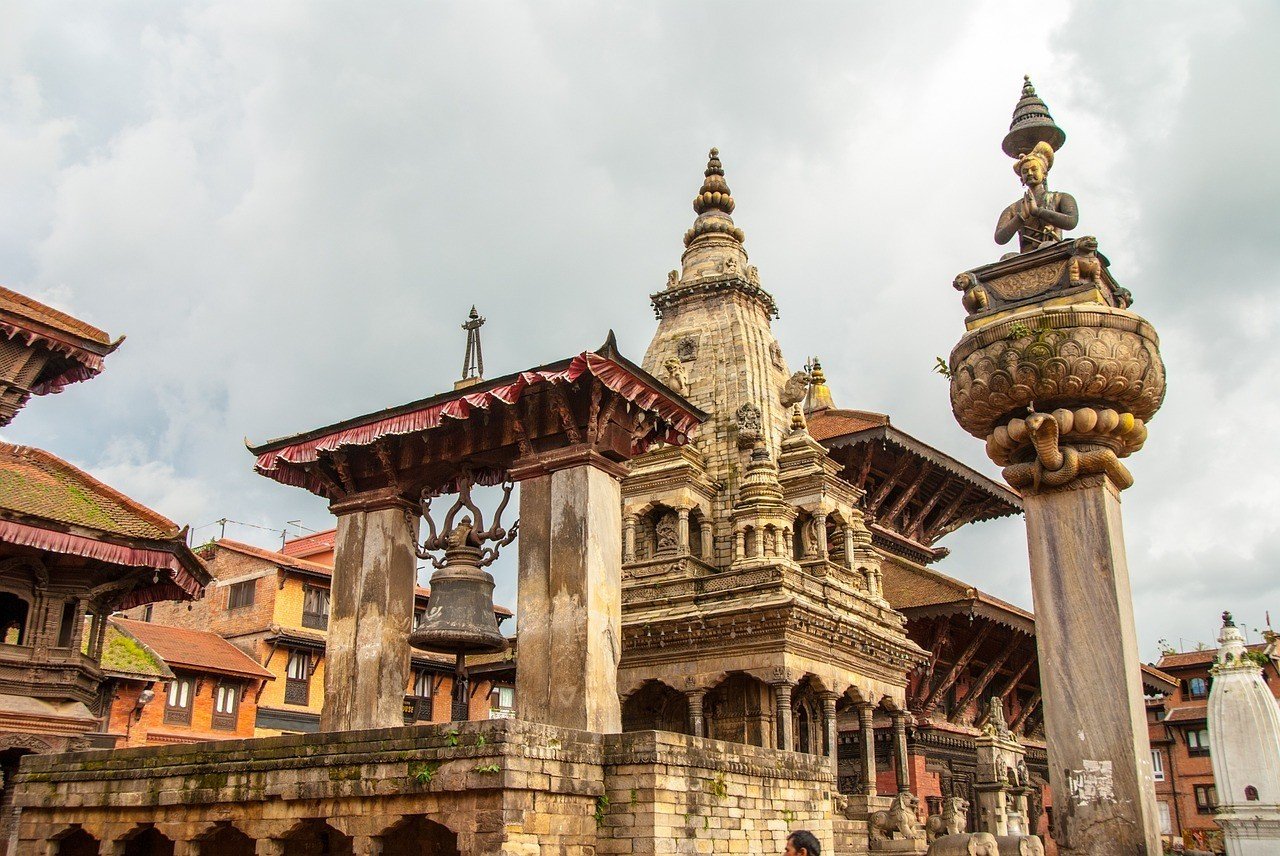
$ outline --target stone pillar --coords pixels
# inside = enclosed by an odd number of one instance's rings
[[[835,693],[824,693],[821,697],[825,730],[825,738],[826,752],[828,756],[834,781],[838,788],[838,739],[836,705],[839,695]]]
[[[516,714],[519,719],[600,733],[616,733],[622,729],[617,686],[617,667],[621,652],[621,479],[627,468],[589,449],[573,448],[524,459],[511,469],[512,477],[521,481],[517,627],[522,667],[517,671]]]
[[[827,517],[827,512],[817,512],[814,516],[814,522],[816,542],[817,555],[825,560],[829,554],[826,525]]]
[[[859,734],[863,792],[866,797],[873,798],[877,795],[877,784],[874,733],[874,705],[865,702],[857,704],[857,710],[860,728]]]
[[[677,533],[678,551],[679,555],[688,555],[690,551],[690,534],[689,517],[690,511],[686,508],[677,509]]]
[[[635,561],[635,540],[637,520],[637,516],[633,514],[629,514],[624,517],[624,538],[623,561],[628,563]]]
[[[409,676],[409,652],[408,637],[412,624],[416,575],[417,507],[389,490],[357,495],[331,505],[331,511],[338,517],[325,669],[325,694],[320,726],[322,732],[403,726],[403,699]]]
[[[705,737],[705,731],[703,706],[706,690],[699,688],[686,692],[688,706],[689,728],[692,735],[698,737]]]
[[[894,711],[891,716],[893,735],[893,753],[898,793],[911,791],[910,782],[909,762],[906,729],[906,714],[901,711]]]
[[[710,564],[714,564],[714,554],[713,531],[709,521],[704,518],[700,529],[702,560]]]
[[[773,684],[775,695],[776,732],[777,748],[787,751],[793,751],[792,697],[792,686],[790,682],[782,681]]]
[[[844,549],[846,565],[851,570],[855,570],[855,559],[854,555],[855,545],[854,535],[852,526],[846,525],[843,529]],[[869,579],[867,580],[869,594],[871,588]]]
[[[741,529],[734,532],[734,556],[735,560],[742,560],[745,556],[745,531]]]
[[[1119,491],[1105,475],[1080,479],[1070,489],[1024,495],[1046,731],[1055,822],[1054,837],[1073,852],[1083,854],[1126,854],[1147,851],[1158,854],[1159,833],[1130,585],[1122,533]]]

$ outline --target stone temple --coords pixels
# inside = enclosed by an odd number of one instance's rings
[[[779,307],[748,258],[719,152],[711,150],[678,270],[650,297],[658,326],[640,365],[621,355],[611,333],[602,347],[489,381],[472,370],[452,391],[251,447],[259,474],[325,498],[338,519],[321,733],[210,744],[29,757],[15,779],[10,852],[25,854],[582,854],[778,852],[789,830],[809,829],[829,854],[959,852],[1043,853],[1053,793],[1090,819],[1073,786],[1050,789],[1044,718],[1066,708],[1041,706],[1040,665],[1056,655],[1036,633],[1036,617],[927,567],[948,553],[936,543],[961,525],[1020,513],[1022,496],[899,430],[886,415],[836,408],[817,358],[789,365],[770,327]],[[971,338],[1013,324],[999,342],[1019,342],[1019,313],[1071,306],[1072,317],[1128,324],[1127,300],[1087,240],[1061,240],[1077,217],[1073,198],[1029,186],[1027,197],[1004,213],[996,237],[1019,234],[1023,252],[960,276]],[[983,437],[1011,483],[1033,497],[1073,482],[1062,459],[1085,463],[1079,475],[1124,481],[1104,451],[1136,452],[1164,387],[1135,402],[1143,416],[1061,428],[1066,452],[1004,426],[1012,416],[1040,431],[1034,403],[993,410],[981,363],[969,361],[961,344],[952,360],[953,405],[966,428]],[[506,648],[494,621],[489,563],[513,541],[518,555],[516,717],[507,720],[404,727],[402,705],[412,646],[455,654],[462,675],[468,654]],[[1015,115],[1014,156],[1039,158],[1022,179],[1041,181],[1062,138],[1022,128],[1048,117],[1028,82]],[[414,628],[413,601],[417,558],[433,562],[431,604]],[[481,508],[470,494],[475,485],[506,486],[500,508]],[[1161,682],[1160,675],[1139,672],[1135,653],[1120,682]],[[519,526],[503,526],[503,510],[519,483]],[[472,311],[467,366],[479,358],[478,316]]]

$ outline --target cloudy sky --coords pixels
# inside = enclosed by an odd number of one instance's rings
[[[1026,72],[1069,135],[1050,182],[1080,200],[1082,233],[1097,234],[1116,276],[1161,333],[1170,389],[1145,450],[1129,462],[1138,484],[1124,494],[1125,525],[1144,658],[1155,657],[1156,640],[1210,641],[1225,607],[1256,628],[1280,601],[1280,454],[1266,425],[1278,419],[1280,186],[1270,153],[1280,135],[1279,7],[1272,3],[630,3],[0,3],[0,281],[129,338],[96,381],[32,403],[3,438],[51,449],[175,519],[198,527],[223,517],[277,531],[294,519],[315,530],[331,525],[323,501],[254,475],[242,438],[259,441],[432,394],[459,375],[464,338],[458,326],[473,301],[488,318],[484,342],[490,377],[595,347],[613,327],[624,352],[638,360],[656,326],[646,300],[676,265],[709,145],[719,145],[753,262],[782,309],[776,329],[793,368],[817,352],[841,406],[889,412],[897,426],[995,476],[979,444],[953,424],[944,379],[929,370],[963,332],[954,273],[998,257],[991,235],[997,215],[1021,190],[999,145]],[[1013,518],[954,533],[943,569],[1020,604],[1031,604],[1022,521]],[[270,545],[279,535],[232,523],[228,536]],[[511,567],[500,572],[499,597],[514,602]]]

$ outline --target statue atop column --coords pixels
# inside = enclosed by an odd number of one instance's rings
[[[1014,170],[1026,189],[1022,198],[1009,205],[1001,214],[995,232],[995,243],[1004,245],[1016,234],[1019,238],[1020,252],[1027,252],[1061,240],[1063,231],[1075,229],[1079,216],[1076,200],[1069,193],[1047,190],[1047,176],[1053,165],[1056,150],[1065,142],[1065,132],[1054,123],[1045,104],[1037,95],[1028,77],[1024,77],[1022,96],[1015,110],[1010,129],[1003,142],[1002,149],[1011,157],[1015,158]]]

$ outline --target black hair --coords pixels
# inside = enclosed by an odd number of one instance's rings
[[[809,830],[796,830],[789,835],[787,839],[796,850],[804,850],[807,856],[820,856],[820,845],[816,837]]]

